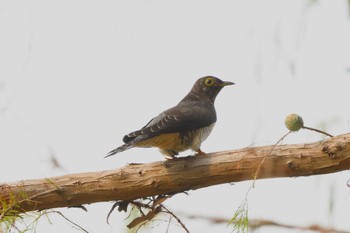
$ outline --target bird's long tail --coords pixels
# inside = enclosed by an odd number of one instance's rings
[[[113,155],[129,149],[135,146],[131,144],[125,144],[109,152],[104,158],[105,158],[109,157]]]

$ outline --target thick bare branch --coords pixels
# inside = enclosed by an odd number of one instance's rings
[[[261,167],[258,178],[291,177],[324,174],[350,169],[350,133],[322,141],[308,144],[300,144],[276,146],[271,152],[273,146],[251,147],[235,150],[211,153],[205,156],[193,156],[146,164],[131,164],[124,167],[112,170],[68,175],[43,179],[29,180],[4,184],[0,184],[0,201],[13,202],[14,197],[17,202],[16,209],[22,212],[60,207],[78,206],[91,203],[121,200],[129,200],[162,194],[168,194],[191,190],[229,182],[235,182],[252,179],[263,158],[268,155]]]

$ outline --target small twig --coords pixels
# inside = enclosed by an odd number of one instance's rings
[[[266,159],[272,152],[279,143],[284,140],[284,138],[288,136],[292,131],[290,131],[283,136],[274,144],[269,153],[266,154],[261,161],[258,167],[254,176],[253,183],[253,187],[254,185],[256,180],[261,169],[262,164],[263,164]]]
[[[140,227],[148,222],[150,222],[160,211],[161,213],[162,208],[161,206],[157,206],[155,209],[151,210],[146,214],[136,218],[131,221],[127,226],[130,229],[140,224],[141,224]]]
[[[139,228],[154,219],[155,216],[160,212],[166,213],[170,215],[169,224],[166,231],[168,231],[171,220],[173,216],[181,226],[187,233],[189,232],[185,225],[181,221],[177,216],[162,204],[165,201],[169,198],[171,198],[174,194],[170,195],[163,195],[153,196],[147,197],[139,201],[140,200],[119,201],[113,204],[107,216],[106,222],[109,224],[109,218],[111,214],[118,205],[118,211],[126,210],[127,206],[132,203],[133,208],[137,208],[137,209],[141,214],[141,216],[134,219],[126,226],[130,229],[137,226],[136,233]],[[142,209],[146,209],[148,210],[147,214],[143,213]],[[147,202],[143,203],[142,201]]]
[[[330,134],[320,130],[313,128],[305,126],[304,126],[301,128],[313,131],[326,135],[330,137],[334,137],[334,136]]]
[[[171,226],[172,216],[170,216],[168,222],[167,228],[166,229],[166,233],[168,233],[169,232],[170,224]]]
[[[242,202],[240,206],[236,212],[234,217],[229,221],[227,222],[235,224],[234,225],[235,229],[240,227],[241,224],[233,220],[238,220],[235,218],[242,220],[242,216],[244,219],[244,221],[248,219],[248,214],[247,210],[243,212],[246,214],[242,215],[238,213],[242,213],[241,209],[247,208],[247,206],[245,205],[247,202],[248,196],[251,190],[251,189],[255,187],[255,183],[262,166],[268,156],[269,156],[279,143],[283,141],[292,131],[290,131],[284,135],[273,145],[271,149],[263,158],[259,164],[257,169],[254,175],[252,184],[247,191],[245,198]],[[248,229],[249,225],[242,225],[242,226],[247,228],[246,230]]]
[[[154,208],[159,205],[161,204],[168,199],[172,197],[172,195],[160,195],[158,196],[153,201],[152,208]]]
[[[81,226],[69,219],[60,212],[58,211],[53,210],[46,213],[56,213],[60,215],[62,217],[67,221],[69,222],[84,232],[89,233],[88,231]]]
[[[141,208],[150,209],[150,210],[155,209],[151,207],[153,206],[150,206],[150,203],[147,204],[140,202],[132,200],[131,202],[130,200],[130,203],[137,207],[140,211]]]
[[[11,228],[13,228],[17,230],[19,232],[23,232],[15,225],[16,223],[16,221],[13,221],[11,224]]]
[[[174,217],[177,221],[182,227],[184,229],[186,233],[190,233],[190,232],[184,224],[184,222],[183,224],[179,217],[177,217],[174,213],[164,206],[165,205],[160,204],[161,207],[166,210],[165,213],[167,213]]]

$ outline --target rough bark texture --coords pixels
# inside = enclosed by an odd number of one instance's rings
[[[235,150],[217,152],[202,156],[193,156],[175,159],[170,161],[164,161],[147,164],[133,164],[113,170],[66,175],[57,177],[0,184],[0,201],[9,201],[15,199],[18,203],[16,209],[22,212],[60,207],[77,206],[90,203],[121,200],[130,200],[154,195],[174,193],[225,183],[252,179],[262,160],[267,156],[262,165],[258,178],[288,177],[305,176],[330,173],[350,169],[350,133],[322,141],[308,144],[300,144],[276,146],[273,150],[273,146],[251,147]]]

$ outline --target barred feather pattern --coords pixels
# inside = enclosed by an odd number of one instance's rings
[[[130,144],[129,144],[125,144],[109,152],[104,158],[106,158],[118,153],[119,153],[132,148],[135,146]]]

